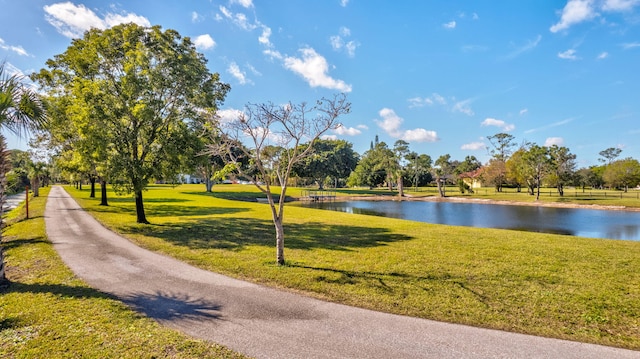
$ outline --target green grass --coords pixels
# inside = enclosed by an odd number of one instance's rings
[[[154,224],[140,225],[135,223],[134,203],[131,197],[116,197],[111,193],[110,207],[99,207],[99,199],[88,199],[88,190],[67,189],[99,220],[143,246],[175,257],[203,268],[260,283],[306,293],[323,299],[387,312],[524,333],[636,349],[640,347],[640,242],[594,239],[514,231],[447,226],[286,206],[285,217],[287,267],[275,266],[274,232],[268,205],[224,199],[255,195],[250,186],[216,186],[212,194],[205,193],[202,185],[184,185],[178,187],[154,186],[144,193],[148,219]]]
[[[41,197],[30,200],[30,219],[25,219],[24,206],[9,213],[9,225],[4,232],[7,261],[7,276],[13,282],[8,288],[0,289],[0,357],[5,358],[241,358],[242,356],[219,346],[190,338],[173,330],[168,329],[128,308],[123,304],[105,294],[91,288],[75,277],[59,258],[46,237],[43,214],[48,188],[40,189]]]

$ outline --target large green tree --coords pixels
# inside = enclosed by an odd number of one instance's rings
[[[603,176],[604,181],[610,186],[623,189],[626,193],[629,187],[637,186],[640,182],[640,163],[638,160],[631,158],[625,158],[627,159],[617,160],[612,162],[606,166]]]
[[[537,189],[536,194],[536,201],[539,200],[540,192],[542,181],[550,172],[551,164],[548,147],[540,146],[532,144],[522,154],[521,160],[523,161],[523,170],[528,181]]]
[[[325,179],[330,178],[333,180],[335,186],[337,187],[339,179],[347,178],[357,165],[358,159],[357,154],[353,151],[352,144],[344,140],[319,139],[313,143],[311,154],[302,160],[294,167],[294,171],[297,176],[311,178],[318,185],[319,189],[323,189]],[[302,149],[310,144],[301,145]]]
[[[26,83],[26,79],[21,74],[8,74],[6,67],[6,63],[0,63],[0,129],[6,129],[20,135],[26,131],[42,128],[46,124],[47,118],[45,110],[38,94],[30,87]],[[1,231],[3,226],[2,217],[2,209],[4,205],[7,182],[7,174],[10,164],[9,154],[6,145],[5,137],[0,133],[0,244],[2,241]],[[0,246],[0,284],[5,284],[7,281],[5,273],[5,268],[3,246]]]
[[[406,167],[406,171],[407,177],[411,180],[411,184],[415,190],[418,186],[425,185],[432,181],[432,177],[430,172],[432,163],[432,160],[430,156],[425,154],[419,154],[414,151],[407,153],[406,158],[407,162]]]
[[[496,191],[500,192],[502,191],[502,187],[506,179],[506,162],[513,152],[515,136],[505,133],[499,133],[492,136],[487,137],[492,147],[489,150],[493,158],[492,165],[492,170],[493,176],[492,181],[495,185]]]
[[[564,185],[574,182],[576,172],[576,155],[571,153],[567,147],[554,145],[549,147],[550,173],[551,180],[555,185],[560,196],[564,196]]]
[[[137,223],[148,223],[144,210],[142,193],[152,179],[165,177],[181,169],[181,160],[192,142],[189,137],[196,133],[189,128],[192,121],[199,121],[212,116],[225,97],[229,89],[228,85],[220,82],[219,75],[210,73],[203,55],[197,52],[194,45],[189,38],[183,38],[174,30],[163,30],[158,26],[148,28],[132,24],[124,24],[105,30],[93,29],[85,33],[83,39],[75,39],[65,52],[47,61],[47,67],[34,76],[48,91],[51,96],[66,96],[71,106],[76,107],[73,115],[82,117],[81,122],[89,123],[101,129],[101,135],[105,135],[108,154],[108,174],[118,191],[135,194]],[[86,107],[84,112],[77,109],[82,106]]]
[[[392,179],[393,164],[396,162],[395,157],[393,152],[384,141],[379,141],[377,135],[375,139],[371,144],[370,149],[363,154],[355,169],[348,178],[348,186],[366,186],[371,188],[383,185],[386,182],[389,186]]]

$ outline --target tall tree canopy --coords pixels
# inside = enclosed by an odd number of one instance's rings
[[[183,38],[174,30],[163,30],[158,26],[148,28],[126,23],[106,30],[93,29],[85,33],[83,39],[75,39],[65,52],[46,62],[47,68],[32,76],[48,91],[50,96],[67,98],[69,108],[67,112],[73,122],[100,129],[100,138],[95,140],[106,142],[109,175],[117,190],[128,193],[134,192],[136,202],[137,222],[148,223],[144,210],[142,192],[152,179],[166,176],[180,169],[184,154],[189,152],[194,132],[190,130],[190,123],[212,116],[229,91],[229,85],[220,82],[219,75],[210,73],[203,55],[197,52],[189,38]]]
[[[357,154],[353,151],[352,144],[344,140],[319,139],[313,143],[311,154],[303,159],[294,167],[294,171],[297,176],[312,178],[318,185],[321,190],[323,187],[325,179],[332,178],[337,187],[338,178],[347,178],[357,165],[358,159]],[[304,149],[310,144],[305,144],[300,148]]]
[[[493,158],[490,164],[492,169],[486,172],[488,173],[492,173],[492,182],[494,183],[495,187],[498,192],[502,192],[502,186],[506,179],[506,162],[512,154],[515,144],[514,142],[515,136],[505,133],[499,133],[492,136],[487,137],[492,146],[489,150]]]

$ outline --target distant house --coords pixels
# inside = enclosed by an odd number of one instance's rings
[[[481,188],[483,185],[483,181],[482,183],[483,178],[484,168],[482,167],[476,170],[460,174],[459,178],[463,180],[463,182],[473,189]]]

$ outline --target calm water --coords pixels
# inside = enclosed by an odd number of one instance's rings
[[[353,213],[389,217],[440,224],[477,227],[510,229],[537,232],[561,234],[597,238],[602,238],[632,240],[640,241],[640,212],[632,212],[526,206],[496,205],[471,203],[436,202],[404,201],[349,201],[345,202],[322,202],[300,203],[301,206]]]

